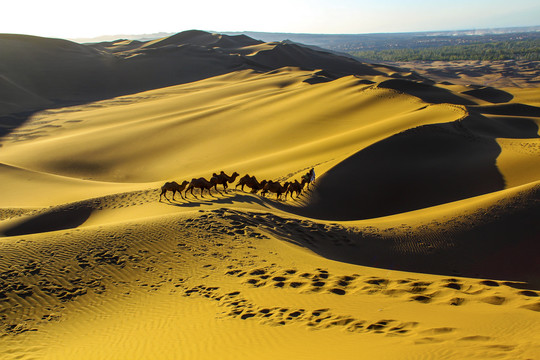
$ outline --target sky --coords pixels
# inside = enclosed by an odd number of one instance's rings
[[[144,0],[121,1],[113,0],[9,0],[0,5],[0,33],[13,33],[70,39],[122,34],[148,34],[160,32],[179,32],[192,29],[212,31],[246,31],[341,34],[375,33],[478,29],[491,28],[540,25],[540,0],[456,0],[450,1],[428,0],[274,0],[268,1],[246,0]]]

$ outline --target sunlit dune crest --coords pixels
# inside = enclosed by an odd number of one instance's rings
[[[264,43],[246,36],[229,36],[194,30],[152,41],[121,40],[82,45],[63,40],[0,34],[0,181],[0,359],[209,359],[353,359],[474,358],[533,359],[540,351],[536,335],[540,332],[539,202],[540,180],[540,95],[538,89],[438,82],[423,75],[396,67],[362,63],[351,58],[289,42]]]

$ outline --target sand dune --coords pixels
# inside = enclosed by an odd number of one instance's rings
[[[524,145],[529,143],[538,146],[538,126],[533,120],[522,118],[504,118],[490,119],[474,113],[466,117],[449,123],[425,125],[408,130],[378,142],[350,157],[329,171],[321,178],[313,195],[316,200],[310,205],[320,217],[323,210],[327,218],[347,220],[380,217],[455,201],[505,189],[505,174],[504,167],[498,167],[496,162],[505,148],[500,145],[507,139],[518,139]],[[526,178],[520,182],[512,181],[512,186],[526,184],[532,179],[538,178],[537,166],[533,166],[520,175]],[[528,159],[530,165],[539,163],[533,157],[537,152],[533,149]],[[341,186],[349,179],[354,182],[355,186]],[[343,205],[355,203],[363,205],[357,207]]]
[[[488,86],[498,88],[512,87],[527,88],[537,88],[540,80],[540,75],[538,61],[515,60],[505,60],[503,61],[433,61],[411,62],[395,62],[389,64],[401,68],[407,68],[431,79],[438,82],[448,82],[454,84],[467,85]]]
[[[52,39],[20,35],[0,34],[0,44],[4,55],[0,61],[3,74],[0,78],[0,94],[10,94],[1,101],[8,103],[0,109],[0,116],[48,108],[53,104],[57,106],[93,101],[167,86],[195,81],[243,69],[266,71],[287,66],[299,66],[310,70],[327,68],[340,76],[361,73],[378,73],[372,66],[359,63],[348,58],[300,46],[283,43],[266,43],[263,55],[258,55],[260,42],[245,36],[228,36],[193,30],[180,33],[171,37],[145,42],[123,40],[119,41],[84,45],[60,39]],[[15,98],[13,90],[23,93]]]
[[[484,84],[441,83],[400,68],[358,63],[354,60],[288,43],[264,43],[242,36],[231,37],[199,31],[191,31],[149,42],[123,40],[83,46],[61,40],[1,35],[1,46],[11,51],[2,62],[0,93],[8,94],[0,105],[2,131],[0,167],[0,359],[178,359],[276,359],[372,358],[377,359],[534,359],[540,351],[536,334],[540,333],[539,203],[540,179],[540,100],[537,88],[497,87]],[[298,198],[277,201],[275,193],[264,197],[229,186],[229,191],[179,196],[173,201],[159,201],[160,186],[166,181],[190,180],[224,170],[283,182],[298,179],[312,167],[318,179]]]

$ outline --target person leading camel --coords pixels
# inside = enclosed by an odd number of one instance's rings
[[[315,181],[315,173],[314,168],[310,168],[312,169],[307,173],[301,177],[302,188],[305,186],[303,185],[307,185],[307,189],[309,189],[309,185]]]

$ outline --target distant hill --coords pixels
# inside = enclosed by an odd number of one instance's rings
[[[82,44],[60,39],[53,39],[22,35],[0,34],[0,46],[2,53],[0,60],[0,117],[44,108],[92,101],[199,80],[239,70],[249,69],[263,72],[289,66],[310,70],[324,70],[324,78],[333,79],[346,75],[378,75],[382,73],[375,67],[344,56],[340,56],[321,49],[315,49],[289,42],[277,42],[265,43],[244,35],[223,35],[196,30],[192,30],[154,40],[144,41],[127,39],[87,44]],[[17,121],[3,119],[3,124]]]

